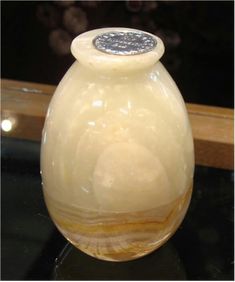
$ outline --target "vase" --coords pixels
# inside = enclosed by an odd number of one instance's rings
[[[188,208],[192,192],[194,168],[194,149],[191,128],[184,102],[179,90],[171,77],[159,60],[164,52],[164,45],[160,38],[139,30],[124,28],[105,28],[89,31],[78,36],[72,42],[71,51],[76,60],[60,82],[49,105],[42,136],[41,153],[41,169],[44,197],[50,215],[57,228],[72,244],[85,253],[97,258],[110,261],[126,261],[141,257],[157,249],[171,237],[180,225]]]

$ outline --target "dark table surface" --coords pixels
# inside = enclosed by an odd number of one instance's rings
[[[230,171],[196,166],[193,197],[187,214],[179,229],[169,241],[157,251],[143,258],[130,262],[116,263],[100,261],[84,254],[70,245],[57,230],[49,217],[44,203],[41,184],[39,159],[40,153],[40,143],[7,138],[2,137],[2,163],[2,214],[1,275],[3,280],[48,280],[52,279],[67,280],[182,280],[233,280],[234,274],[234,227],[233,223],[234,215],[234,173]]]

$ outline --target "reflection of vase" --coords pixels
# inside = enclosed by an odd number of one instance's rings
[[[159,280],[186,280],[187,278],[183,262],[180,257],[174,245],[168,242],[157,251],[146,257],[136,260],[126,262],[119,264],[113,262],[99,261],[99,263],[95,260],[87,256],[69,244],[66,245],[56,260],[54,271],[54,280],[87,280],[91,281],[96,280]]]
[[[71,49],[77,60],[68,71],[59,85],[50,104],[47,115],[42,140],[41,163],[44,193],[48,209],[54,222],[63,235],[78,248],[90,255],[106,260],[121,261],[134,259],[149,253],[163,244],[175,231],[184,217],[190,200],[194,167],[193,144],[191,130],[183,100],[177,87],[159,60],[165,50],[162,41],[155,36],[132,29],[118,28],[108,28],[90,31],[79,36],[73,41]]]

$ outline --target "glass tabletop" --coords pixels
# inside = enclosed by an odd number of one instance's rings
[[[39,158],[40,154],[40,143],[10,138],[2,137],[2,280],[48,280],[52,279],[65,280],[189,280],[233,280],[234,262],[233,252],[234,248],[233,219],[234,212],[233,208],[234,194],[233,171],[196,166],[193,195],[189,210],[182,224],[173,237],[162,247],[148,256],[134,261],[118,263],[101,261],[84,254],[69,244],[56,229],[49,216],[43,199],[41,183]]]

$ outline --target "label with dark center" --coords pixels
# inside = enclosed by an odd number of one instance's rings
[[[136,55],[148,52],[154,49],[157,44],[157,40],[152,36],[146,33],[142,32],[117,32],[109,32],[101,34],[94,38],[93,43],[96,49],[102,52],[110,54],[119,55]]]

